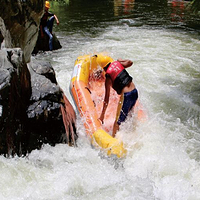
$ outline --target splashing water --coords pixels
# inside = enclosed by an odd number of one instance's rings
[[[7,159],[1,156],[0,161],[1,186],[0,199],[14,200],[18,199],[39,200],[75,199],[88,200],[112,199],[121,200],[143,199],[147,200],[160,199],[165,200],[174,199],[179,200],[200,199],[200,168],[199,164],[200,150],[200,106],[199,102],[200,94],[200,41],[197,34],[180,31],[161,29],[148,29],[144,27],[134,27],[120,22],[118,26],[108,26],[102,34],[94,39],[89,41],[77,34],[68,37],[60,34],[61,43],[64,44],[62,49],[54,52],[38,55],[39,59],[49,59],[54,67],[59,84],[72,104],[74,105],[69,92],[69,85],[75,59],[80,55],[102,52],[106,52],[115,59],[120,58],[127,58],[133,60],[133,66],[128,69],[139,92],[139,97],[148,115],[148,120],[137,124],[133,117],[129,117],[121,127],[117,135],[124,143],[128,151],[127,157],[121,160],[110,159],[97,150],[92,148],[89,141],[85,136],[84,127],[78,115],[77,124],[79,137],[77,149],[60,143],[54,147],[46,145],[40,150],[33,151],[28,157]]]

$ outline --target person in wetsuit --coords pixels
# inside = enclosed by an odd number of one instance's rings
[[[110,87],[111,87],[116,91],[118,95],[123,95],[124,101],[123,99],[123,104],[118,119],[115,120],[113,127],[113,131],[112,136],[114,137],[116,133],[119,129],[119,125],[126,120],[128,114],[135,104],[137,99],[138,99],[138,92],[132,80],[132,78],[126,70],[125,68],[131,67],[130,66],[134,63],[130,60],[128,60],[118,59],[118,60],[107,64],[104,68],[105,73],[106,71],[105,90],[105,94],[103,108],[99,119],[100,119],[102,123],[103,123],[105,112],[107,108],[109,100],[110,92]]]
[[[59,21],[56,15],[52,13],[49,12],[50,5],[49,1],[45,1],[45,12],[42,18],[41,17],[40,27],[40,31],[42,39],[44,37],[44,33],[48,35],[49,39],[49,50],[52,51],[53,49],[53,39],[52,32],[54,20],[55,18],[58,26],[59,25]]]

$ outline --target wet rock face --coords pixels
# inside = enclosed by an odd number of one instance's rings
[[[39,62],[32,58],[32,62],[28,64],[28,68],[30,72],[31,76],[32,93],[30,99],[29,105],[27,109],[28,125],[28,132],[31,138],[29,145],[30,150],[32,146],[39,146],[44,143],[48,143],[54,145],[57,143],[74,143],[73,138],[76,132],[75,129],[75,113],[70,103],[64,104],[64,98],[66,98],[61,89],[58,85],[55,76],[55,72],[50,63],[48,62]],[[66,121],[62,112],[63,107],[66,112],[67,116],[73,115],[68,119]],[[69,133],[68,128],[73,127],[73,129]],[[68,127],[65,131],[65,126],[66,122]],[[70,108],[65,109],[65,106],[70,106]]]
[[[39,62],[30,57],[35,46],[38,36],[38,31],[40,20],[43,14],[44,6],[44,0],[9,0],[2,0],[0,8],[0,42],[1,46],[0,53],[0,154],[13,155],[24,155],[34,149],[41,148],[43,143],[48,143],[52,145],[63,142],[74,145],[77,138],[75,123],[76,118],[74,110],[72,106],[57,83],[55,73],[50,63],[46,62]]]
[[[40,22],[40,20],[43,14],[44,8],[44,0],[18,0],[20,1],[13,0],[9,1],[7,0],[3,0],[2,2],[1,0],[0,13],[0,32],[1,32],[0,36],[2,35],[5,40],[5,47],[7,48],[11,48],[20,47],[24,53],[24,57],[26,63],[30,61],[31,54],[35,46],[37,40],[38,34],[38,29]]]
[[[0,154],[7,154],[12,155],[16,154],[20,155],[24,155],[34,149],[41,148],[42,144],[47,143],[54,145],[58,143],[66,143],[74,145],[77,138],[75,123],[76,118],[74,110],[72,106],[57,83],[55,75],[55,72],[50,63],[46,62],[39,62],[32,58],[31,62],[27,64],[24,62],[22,49],[5,49],[0,51],[0,104],[2,108],[2,112],[0,116]]]
[[[23,58],[23,52],[19,49],[7,49],[5,50],[0,50],[0,103],[2,107],[2,114],[0,120],[0,152],[1,154],[5,153],[12,154],[12,152],[17,152],[17,149],[19,149],[19,144],[15,141],[20,140],[25,136],[24,130],[26,123],[26,111],[27,107],[31,94],[31,89],[30,74],[27,68]]]

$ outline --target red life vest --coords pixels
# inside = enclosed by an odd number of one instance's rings
[[[120,95],[124,87],[128,85],[132,80],[132,78],[128,73],[120,62],[116,61],[113,61],[108,67],[106,71],[106,76],[109,76],[111,78],[112,82],[112,86],[115,91]]]
[[[123,71],[124,69],[123,65],[119,62],[117,61],[115,61],[111,63],[108,68],[106,72],[110,77],[112,81],[113,83],[114,81],[119,74],[119,73]]]

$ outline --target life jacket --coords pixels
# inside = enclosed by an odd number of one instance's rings
[[[44,27],[47,26],[47,22],[49,17],[54,16],[54,14],[48,11],[45,11],[45,12],[42,17],[40,22],[40,26],[41,24],[43,28]]]
[[[132,78],[128,73],[120,62],[116,61],[113,61],[109,66],[106,71],[106,76],[109,76],[111,78],[112,82],[112,86],[115,91],[120,95],[124,87],[128,85],[132,80]]]

